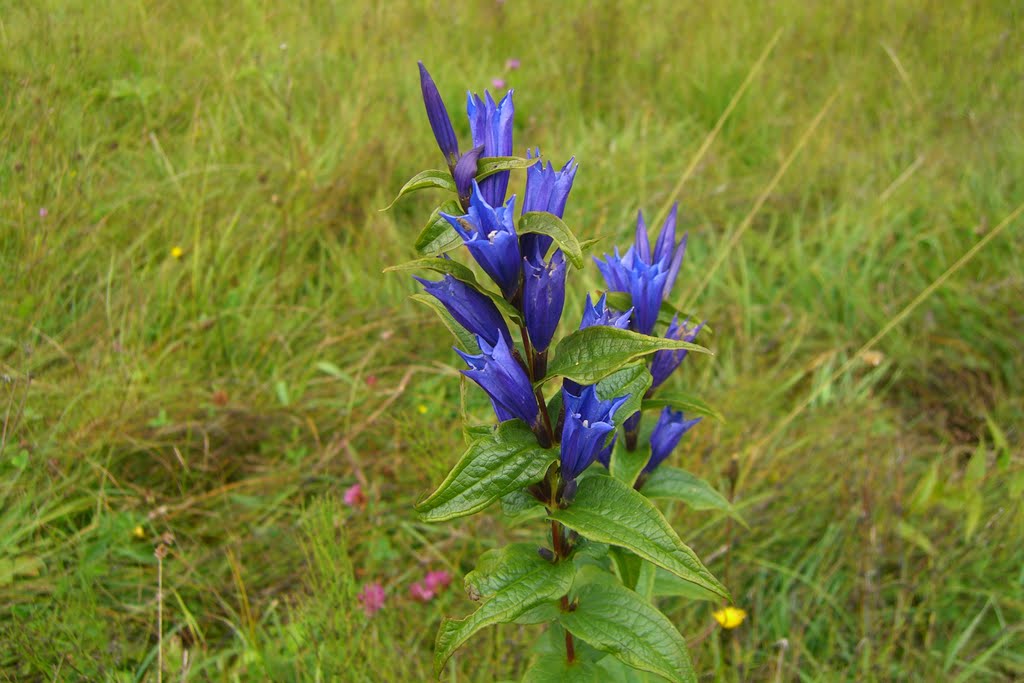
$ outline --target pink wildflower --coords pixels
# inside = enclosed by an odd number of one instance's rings
[[[48,215],[48,209],[44,207],[43,207],[39,209],[39,217],[42,218],[46,218]]]
[[[364,506],[367,500],[363,492],[360,484],[356,483],[350,487],[345,491],[343,499],[346,505],[353,507],[360,507]]]
[[[492,86],[496,89],[500,90],[506,88],[506,83],[504,79],[498,78],[494,78],[492,81]]]
[[[505,66],[506,70],[516,70],[520,68],[520,60],[516,58],[511,58],[506,61]]]
[[[451,574],[444,570],[428,572],[425,577],[423,583],[429,589],[436,592],[440,589],[448,586],[452,580]]]
[[[425,603],[430,601],[435,596],[435,592],[432,588],[427,586],[424,582],[416,582],[410,586],[409,592],[412,598],[417,601]]]
[[[383,588],[379,582],[374,582],[365,586],[358,596],[358,600],[362,605],[367,616],[371,616],[384,607],[385,593]]]

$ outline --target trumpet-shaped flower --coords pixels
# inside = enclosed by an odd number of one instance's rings
[[[499,421],[517,418],[523,420],[535,430],[539,429],[541,417],[534,391],[526,371],[517,359],[512,355],[510,346],[504,338],[499,338],[496,344],[492,345],[482,338],[477,339],[482,354],[472,355],[456,350],[471,368],[462,372],[483,388],[490,398]]]
[[[467,110],[474,147],[483,145],[483,156],[488,157],[510,156],[512,152],[514,106],[511,89],[497,105],[487,91],[483,99],[476,95],[470,93],[467,98]],[[510,173],[509,171],[502,171],[480,181],[482,192],[489,205],[495,207],[504,204]]]
[[[677,276],[685,250],[686,242],[685,236],[676,245],[675,232],[678,206],[674,206],[659,235],[652,254],[642,213],[638,215],[635,243],[624,255],[620,255],[617,247],[613,255],[605,255],[605,262],[594,259],[610,290],[624,292],[631,294],[634,313],[631,326],[635,331],[645,334],[652,334],[661,304],[671,289]]]
[[[454,169],[460,157],[457,139],[448,113],[437,87],[423,63],[419,62],[419,66],[422,95],[428,118],[435,138],[440,150],[445,158],[450,170]]]
[[[511,343],[511,336],[505,321],[495,305],[489,298],[472,287],[447,273],[441,281],[431,281],[420,278],[414,278],[424,285],[425,290],[440,301],[456,321],[470,333],[483,339],[490,345],[497,344],[499,339],[504,339],[506,343]]]
[[[476,261],[500,288],[505,297],[510,299],[518,288],[522,268],[519,244],[513,221],[515,196],[510,199],[507,205],[491,206],[483,196],[481,185],[474,180],[468,213],[462,216],[442,215],[462,238]]]
[[[563,479],[569,481],[573,480],[587,468],[607,447],[606,441],[615,428],[613,416],[618,408],[628,399],[629,395],[606,401],[597,397],[596,386],[585,386],[578,394],[563,388],[563,402],[565,414],[560,447],[561,474]]]
[[[655,352],[650,368],[653,379],[651,390],[659,386],[666,381],[671,374],[678,368],[687,355],[687,349],[667,350]],[[689,342],[693,342],[697,335],[704,326],[703,322],[692,329],[688,327],[688,320],[679,325],[677,314],[666,333],[664,338]]]
[[[674,411],[669,407],[665,407],[662,412],[650,438],[651,456],[643,471],[645,473],[650,473],[667,458],[674,451],[684,434],[697,424],[702,419],[685,420],[682,411]]]
[[[629,327],[630,319],[633,309],[621,314],[606,306],[607,297],[604,293],[594,305],[588,292],[582,318],[579,328],[581,330],[593,326],[609,326],[620,329],[625,329]]]
[[[547,264],[541,258],[523,258],[524,289],[523,296],[523,312],[530,339],[537,351],[542,352],[548,348],[561,316],[564,307],[566,266],[564,256],[561,250],[556,250]]]
[[[552,165],[539,161],[528,168],[522,213],[541,211],[551,213],[559,218],[563,217],[566,203],[578,166],[573,157],[557,172]],[[553,241],[550,236],[529,233],[521,236],[520,241],[521,250],[525,256],[538,260],[545,256]],[[533,155],[528,149],[527,158],[540,158],[540,152],[538,148]]]

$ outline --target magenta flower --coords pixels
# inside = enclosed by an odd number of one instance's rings
[[[429,587],[423,582],[416,582],[410,586],[409,592],[414,601],[426,603],[433,599],[435,595],[435,591]]]
[[[367,616],[371,616],[384,607],[385,593],[382,585],[378,582],[365,585],[357,598],[362,605]]]
[[[450,573],[444,570],[440,570],[436,571],[431,571],[426,574],[423,582],[426,587],[436,592],[441,588],[447,587],[451,583],[452,577]]]
[[[346,490],[343,497],[345,504],[351,507],[362,507],[367,502],[367,498],[363,492],[360,484],[356,483]]]
[[[43,207],[39,209],[39,217],[42,218],[46,218],[48,215],[48,209],[44,207]]]
[[[498,78],[494,78],[492,81],[492,86],[496,89],[502,89],[506,88],[506,83],[504,79]]]
[[[516,58],[510,58],[506,60],[505,66],[506,70],[516,70],[520,68],[520,60]]]

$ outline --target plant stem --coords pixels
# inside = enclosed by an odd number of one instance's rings
[[[566,560],[568,551],[564,543],[563,526],[558,521],[552,520],[551,524],[552,540],[556,561],[562,561]],[[575,650],[573,636],[567,629],[565,635],[565,644],[567,661],[571,663],[575,661]],[[561,598],[561,608],[563,612],[571,611],[567,594]],[[556,494],[552,493],[552,499]]]

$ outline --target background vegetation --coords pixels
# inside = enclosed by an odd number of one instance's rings
[[[422,192],[381,213],[406,178],[441,163],[420,102],[415,60],[426,61],[455,115],[468,89],[483,90],[498,76],[516,89],[516,149],[536,144],[556,164],[575,154],[581,166],[565,219],[585,238],[605,236],[599,251],[628,240],[639,207],[651,217],[670,201],[689,162],[698,161],[677,194],[691,241],[676,301],[712,322],[714,358],[690,358],[679,382],[728,416],[692,431],[675,460],[726,489],[731,462],[741,474],[734,496],[750,528],[677,509],[676,525],[751,616],[734,632],[716,628],[707,603],[666,604],[708,680],[1019,680],[1024,677],[1023,338],[1024,253],[1020,222],[998,227],[1024,197],[1024,60],[1018,2],[759,3],[623,2],[131,2],[116,0],[15,0],[0,7],[0,388],[0,676],[5,680],[156,680],[158,542],[170,544],[162,565],[165,680],[428,680],[433,637],[440,617],[471,609],[458,585],[479,552],[511,538],[536,539],[535,528],[507,528],[499,513],[440,528],[418,524],[410,505],[438,481],[461,449],[458,376],[447,333],[428,310],[406,300],[414,283],[381,268],[413,256],[411,243],[437,198]],[[451,680],[509,680],[524,669],[534,631],[505,626],[488,632],[453,660]],[[454,587],[427,605],[410,600],[407,587],[428,568],[453,571]],[[997,228],[1004,230],[902,320],[898,313],[961,256]],[[388,589],[386,609],[366,620],[353,595],[373,579]],[[704,154],[698,151],[765,50],[768,57]],[[577,275],[566,319],[572,325],[584,290],[600,286],[596,267]],[[359,481],[371,499],[364,509],[346,507],[339,495]],[[900,323],[864,353],[861,346],[889,322]],[[471,390],[468,409],[486,416],[482,393]],[[455,116],[463,142],[469,125]]]

